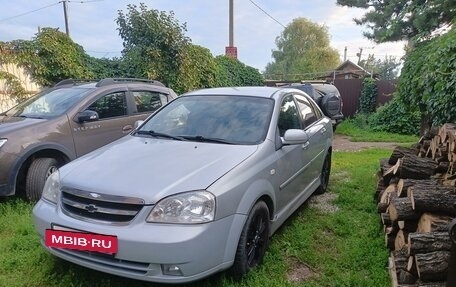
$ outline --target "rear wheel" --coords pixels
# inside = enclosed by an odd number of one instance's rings
[[[242,231],[239,241],[233,266],[229,269],[229,274],[236,279],[239,279],[249,272],[253,268],[261,264],[265,253],[269,238],[269,211],[266,202],[260,201],[255,204],[250,212]]]
[[[320,177],[321,179],[321,183],[320,185],[315,192],[317,194],[322,194],[326,192],[328,186],[330,173],[331,167],[331,151],[329,151],[325,158],[322,169]]]
[[[58,169],[58,161],[53,158],[38,158],[33,161],[28,170],[26,180],[26,198],[30,201],[35,202],[39,200],[41,196],[46,180],[50,175]]]

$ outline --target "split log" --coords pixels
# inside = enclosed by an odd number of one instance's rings
[[[408,233],[403,231],[404,230],[399,230],[396,235],[395,240],[394,247],[395,245],[395,250],[400,250],[408,247]]]
[[[388,208],[390,219],[394,221],[405,220],[414,220],[419,218],[420,217],[420,213],[419,213],[413,209],[411,200],[407,197],[408,198],[397,198],[391,201],[391,202]]]
[[[379,202],[384,203],[390,204],[390,194],[392,193],[396,193],[397,195],[396,186],[398,185],[394,184],[389,184],[387,188],[381,193],[380,197]]]
[[[438,165],[434,160],[426,158],[421,158],[417,156],[407,155],[397,161],[396,165],[392,167],[394,174],[399,176],[400,178],[421,179],[426,179],[433,175]]]
[[[414,275],[409,272],[405,270],[399,270],[397,277],[398,284],[402,284],[402,285],[406,284],[407,285],[416,283],[417,279]]]
[[[446,282],[430,282],[428,283],[421,283],[416,286],[418,287],[447,287],[447,286]]]
[[[448,225],[451,221],[453,218],[448,216],[434,215],[436,214],[428,213],[423,213],[418,221],[417,232],[420,233],[436,232],[441,231],[448,231]]]
[[[392,223],[391,219],[390,218],[389,213],[384,212],[386,213],[381,213],[381,220],[383,225],[387,227],[391,227]]]
[[[390,250],[396,250],[395,247],[395,243],[396,235],[399,229],[398,228],[390,227],[386,227],[385,232],[385,246]]]
[[[408,258],[407,252],[408,254],[408,252],[406,248],[398,250],[396,250],[391,252],[390,257],[393,259],[396,270],[396,271],[403,270],[407,270]]]
[[[381,171],[380,170],[377,174],[377,183],[376,190],[374,196],[374,200],[378,203],[380,200],[380,195],[384,190],[386,188],[382,175]]]
[[[399,146],[395,147],[388,161],[388,164],[393,165],[395,165],[396,164],[398,159],[408,155],[416,156],[418,152],[416,149],[407,148],[407,147],[406,147]]]
[[[385,213],[387,210],[389,204],[387,203],[379,202],[377,205],[377,213]]]
[[[407,267],[407,271],[412,274],[416,277],[418,277],[418,274],[416,264],[415,257],[413,256],[409,256],[408,258]]]
[[[408,255],[414,255],[420,253],[428,253],[436,251],[450,251],[452,243],[449,236],[449,232],[434,232],[432,233],[410,233],[408,236]]]
[[[436,251],[431,253],[421,254],[417,254],[414,256],[417,269],[418,276],[421,282],[445,281],[447,277],[448,267],[448,263],[450,256],[450,251]]]
[[[397,190],[398,197],[403,197],[407,196],[407,192],[408,188],[414,186],[415,184],[432,185],[437,185],[438,181],[434,179],[426,179],[422,180],[418,179],[400,179],[397,185],[396,191]]]
[[[454,206],[456,202],[456,194],[455,187],[451,186],[444,186],[440,185],[431,187],[426,185],[416,185],[408,189],[408,196],[410,199],[412,204],[412,208],[418,212],[429,212],[442,213],[448,215],[455,215],[456,213]],[[390,210],[390,217],[394,220],[392,216]]]
[[[418,225],[418,220],[407,220],[403,221],[403,220],[401,221],[397,221],[398,226],[400,230],[402,230],[406,231],[410,233],[411,232],[416,232]]]

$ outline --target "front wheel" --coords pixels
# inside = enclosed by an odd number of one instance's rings
[[[228,271],[230,275],[236,279],[240,279],[252,269],[257,266],[262,262],[269,239],[269,231],[270,227],[269,220],[269,210],[265,202],[259,200],[253,207],[249,214],[243,229],[239,240],[234,263],[230,270]]]
[[[33,161],[28,170],[26,180],[26,197],[29,201],[34,202],[38,201],[41,197],[42,192],[46,181],[49,176],[58,169],[58,161],[53,158],[38,158]]]
[[[322,194],[326,192],[327,190],[331,168],[331,151],[329,151],[325,158],[320,176],[321,180],[321,184],[320,185],[315,192],[315,194]]]

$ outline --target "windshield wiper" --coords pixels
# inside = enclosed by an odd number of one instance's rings
[[[226,144],[235,144],[235,142],[230,141],[218,138],[204,137],[200,135],[196,135],[198,136],[181,136],[184,138],[188,140],[203,142],[221,143]]]
[[[168,135],[170,134],[156,132],[152,130],[140,130],[136,131],[136,134],[149,135],[155,137],[159,137],[172,139],[181,141],[185,141],[186,139],[182,137],[178,136]]]

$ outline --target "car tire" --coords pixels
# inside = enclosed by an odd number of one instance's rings
[[[331,168],[331,151],[329,151],[325,158],[323,165],[321,174],[320,175],[321,179],[321,183],[320,185],[315,192],[315,194],[322,194],[326,192],[327,190]]]
[[[269,239],[270,224],[269,221],[269,210],[265,202],[259,200],[253,207],[250,212],[246,221],[239,239],[235,257],[234,264],[228,272],[234,279],[240,279],[252,269],[261,264],[266,250]]]
[[[25,194],[28,201],[34,202],[38,201],[41,197],[42,192],[47,178],[55,171],[58,169],[58,161],[53,158],[38,158],[33,161],[28,170],[26,180],[26,187]]]

